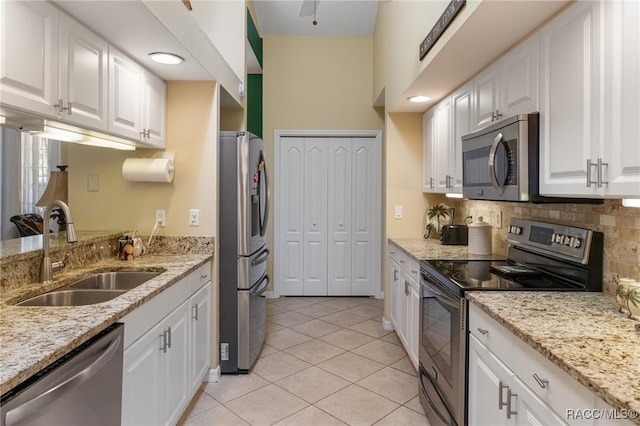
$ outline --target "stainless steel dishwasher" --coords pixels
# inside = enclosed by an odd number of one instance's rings
[[[115,324],[61,358],[19,386],[0,397],[0,426],[26,425],[35,426],[43,425],[52,426],[98,425],[111,426],[120,425],[121,421],[123,350],[123,324]]]

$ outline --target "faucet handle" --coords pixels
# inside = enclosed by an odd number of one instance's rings
[[[51,263],[51,267],[52,271],[57,271],[65,267],[65,262],[63,261],[56,261]]]

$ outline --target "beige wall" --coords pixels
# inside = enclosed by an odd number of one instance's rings
[[[298,129],[323,130],[383,130],[383,116],[372,107],[371,96],[372,74],[371,69],[373,48],[371,37],[361,36],[340,37],[334,36],[267,36],[263,40],[264,57],[263,68],[263,138],[267,146],[269,164],[274,164],[274,130]],[[273,244],[273,219],[269,225],[268,240]]]
[[[175,154],[175,177],[172,183],[127,182],[122,176],[121,169],[124,159],[132,157],[151,157],[155,150],[121,151],[67,144],[66,151],[70,174],[69,195],[70,207],[78,230],[110,230],[125,231],[135,229],[147,235],[153,227],[156,209],[166,209],[166,227],[161,230],[162,235],[180,236],[189,235],[211,236],[216,234],[216,155],[218,116],[216,105],[216,82],[167,82],[167,145],[166,150]],[[87,174],[97,174],[99,178],[99,192],[88,192],[86,186]],[[188,213],[191,208],[200,209],[200,227],[188,227]]]
[[[161,230],[160,235],[181,236],[189,235],[202,236],[217,236],[217,152],[219,109],[219,86],[217,82],[173,81],[167,83],[167,103],[166,150],[175,153],[175,175],[173,183],[146,183],[125,181],[120,171],[124,159],[132,157],[151,157],[155,150],[120,151],[66,144],[65,151],[69,166],[69,204],[77,229],[126,231],[136,229],[147,236],[153,227],[156,209],[166,209],[167,226]],[[212,369],[218,365],[218,266],[216,250],[212,274]],[[190,207],[200,209],[200,227],[188,227],[188,215]],[[99,192],[86,192],[87,174],[97,174],[99,178]]]

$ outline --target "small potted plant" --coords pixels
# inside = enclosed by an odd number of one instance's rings
[[[430,238],[432,232],[434,231],[439,234],[441,231],[442,225],[440,221],[445,219],[449,216],[450,212],[450,208],[444,204],[440,203],[432,206],[428,209],[427,214],[428,222],[426,226],[427,232],[424,237],[426,239]],[[435,218],[435,224],[433,223]]]

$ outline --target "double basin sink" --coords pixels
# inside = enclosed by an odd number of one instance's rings
[[[75,306],[88,305],[105,302],[139,286],[162,273],[162,271],[116,271],[110,272],[96,273],[75,281],[58,289],[36,296],[16,304],[18,306]]]

